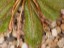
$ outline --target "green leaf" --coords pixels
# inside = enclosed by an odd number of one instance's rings
[[[37,0],[40,6],[42,13],[49,19],[56,20],[58,16],[59,18],[60,14],[61,9],[64,9],[64,0]]]
[[[15,1],[13,0],[0,0],[0,32],[5,32],[7,30],[10,19],[11,15],[11,10],[10,12],[12,5],[13,7],[13,5]]]
[[[31,46],[31,48],[36,48],[41,44],[42,36],[42,26],[39,19],[38,18],[31,6],[30,4],[30,8],[29,10],[28,3],[26,1],[25,10],[25,23],[24,28],[25,38],[26,42],[30,45],[28,46]]]
[[[6,32],[7,31],[10,19],[11,15],[10,17],[10,12],[4,20],[0,20],[2,21],[0,25],[0,32]]]

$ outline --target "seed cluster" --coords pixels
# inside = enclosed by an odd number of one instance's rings
[[[18,47],[18,41],[16,37],[12,35],[14,34],[7,32],[5,33],[0,35],[0,48],[28,48],[27,44],[25,43],[23,38],[24,38],[21,34],[20,38],[20,45]]]

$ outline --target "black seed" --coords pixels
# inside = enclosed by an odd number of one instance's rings
[[[24,43],[24,35],[20,35],[20,37]]]
[[[5,35],[4,38],[5,42],[7,39],[7,37]]]

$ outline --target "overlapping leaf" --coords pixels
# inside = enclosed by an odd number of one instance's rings
[[[31,2],[30,3],[31,5],[29,5],[29,3],[26,3],[26,5],[25,5],[25,30],[24,30],[26,36],[25,36],[25,38],[28,43],[28,44],[32,46],[32,48],[38,48],[36,46],[38,41],[38,42],[39,45],[39,41],[42,41],[40,40],[42,36],[41,30],[42,31],[41,25],[39,20],[37,16],[38,14],[36,14],[37,12],[36,12],[35,7],[33,3],[31,4]],[[40,6],[42,13],[46,16],[46,18],[51,19],[51,20],[56,20],[58,16],[60,16],[60,10],[64,8],[64,5],[63,4],[64,4],[64,0],[61,0],[61,1],[60,0],[37,0]],[[28,5],[29,5],[29,6]]]
[[[34,10],[35,7],[34,7],[34,4],[30,5],[29,7],[28,4],[29,4],[29,2],[26,2],[26,4],[25,4],[25,25],[24,25],[25,39],[28,44],[34,47],[33,48],[37,48],[36,45],[40,44],[42,38],[42,26],[39,19],[39,20],[35,10]],[[37,0],[40,6],[42,13],[46,16],[46,18],[54,20],[60,15],[60,11],[61,9],[64,9],[64,0]],[[5,32],[7,29],[8,28],[8,25],[10,20],[11,14],[10,14],[10,10],[13,5],[15,1],[14,0],[0,0],[0,32]],[[31,0],[30,0],[30,4],[31,4]],[[28,1],[28,0],[25,1]],[[34,8],[33,8],[34,7]]]

